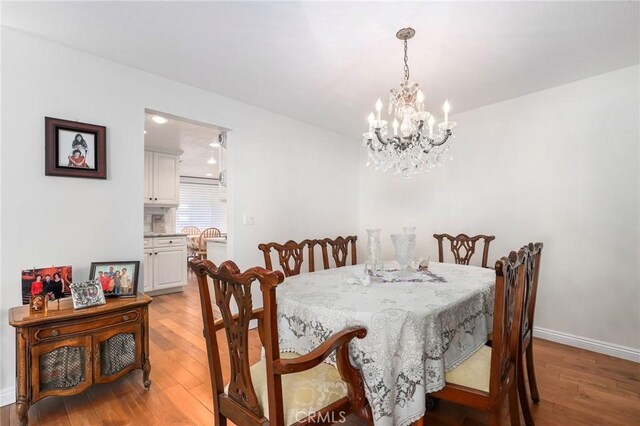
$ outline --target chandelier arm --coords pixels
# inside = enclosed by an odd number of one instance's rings
[[[431,145],[436,146],[440,146],[447,142],[447,141],[452,134],[452,132],[450,129],[446,129],[445,132],[443,139],[441,141],[437,142],[435,140],[432,142],[430,142]]]
[[[397,143],[401,143],[402,141],[401,137],[395,136],[387,140],[383,139],[380,130],[382,129],[378,128],[377,127],[374,131],[374,132],[379,142],[384,146],[394,142],[394,141]]]
[[[433,147],[440,146],[447,142],[447,141],[452,134],[451,130],[450,129],[446,129],[444,136],[442,140],[437,142],[435,140],[428,137],[425,137],[428,143],[428,145],[424,150],[423,148],[423,153],[428,154],[431,150]]]

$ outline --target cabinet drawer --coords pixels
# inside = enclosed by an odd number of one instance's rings
[[[32,338],[37,342],[50,340],[85,332],[89,332],[106,327],[115,325],[135,322],[141,319],[141,310],[131,310],[93,318],[88,318],[82,322],[66,323],[62,322],[54,326],[32,329]]]
[[[151,238],[144,238],[144,248],[151,248],[153,245],[153,239]]]
[[[178,246],[182,246],[186,245],[186,237],[156,237],[155,240],[155,247],[165,247]]]

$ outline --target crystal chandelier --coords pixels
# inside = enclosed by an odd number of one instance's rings
[[[369,158],[367,165],[374,163],[376,170],[391,170],[395,173],[407,178],[413,175],[440,165],[448,154],[450,144],[445,144],[451,139],[456,123],[448,120],[450,108],[448,101],[443,104],[444,121],[438,124],[434,132],[435,117],[424,109],[424,95],[417,83],[409,80],[410,76],[408,62],[407,41],[415,35],[415,29],[405,28],[397,32],[396,37],[404,42],[404,80],[400,85],[400,89],[391,89],[388,114],[393,117],[393,137],[388,137],[387,121],[381,118],[382,102],[379,98],[375,104],[376,114],[371,113],[368,118],[370,131],[363,133],[363,145],[367,147]]]

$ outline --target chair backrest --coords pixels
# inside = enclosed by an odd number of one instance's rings
[[[210,227],[202,231],[201,235],[201,239],[206,238],[210,238],[221,237],[221,233],[220,230],[214,227]]]
[[[446,237],[450,242],[450,247],[456,264],[468,265],[475,251],[476,245],[477,242],[482,239],[484,243],[482,261],[482,267],[487,267],[487,263],[489,247],[490,242],[495,239],[495,236],[480,235],[476,235],[472,237],[462,233],[454,237],[454,236],[447,234],[434,234],[433,236],[438,240],[439,258],[439,262],[444,262],[443,241]]]
[[[324,269],[330,269],[330,264],[328,250],[329,245],[331,248],[331,253],[337,268],[340,267],[346,266],[347,262],[347,258],[349,251],[349,246],[351,246],[351,264],[356,266],[357,262],[356,246],[357,236],[352,236],[344,237],[340,236],[335,239],[325,238],[317,241],[322,249],[323,263]]]
[[[315,272],[314,255],[314,247],[318,241],[306,239],[299,243],[290,240],[283,244],[273,242],[260,244],[257,246],[263,252],[266,270],[273,270],[271,258],[271,250],[274,249],[278,254],[278,262],[286,277],[292,276],[300,274],[302,265],[304,260],[304,249],[308,248],[309,266],[309,272]]]
[[[537,293],[540,265],[543,243],[530,243],[522,248],[528,248],[530,255],[526,266],[525,283],[524,316],[522,326],[522,337],[527,345],[530,342],[533,325]]]
[[[192,226],[188,226],[183,228],[182,227],[181,233],[189,235],[197,235],[201,234],[201,232],[198,227]]]
[[[275,297],[275,287],[285,279],[280,271],[269,271],[260,267],[251,268],[242,273],[233,261],[227,261],[217,267],[209,260],[192,260],[189,265],[197,275],[212,388],[214,405],[214,423],[219,424],[221,415],[237,424],[263,424],[267,421],[260,406],[251,377],[249,361],[249,322],[258,318],[260,337],[264,346],[267,360],[267,369],[273,369],[273,361],[279,359],[279,353]],[[225,394],[219,348],[215,332],[223,327],[225,331],[230,363],[230,383]],[[275,385],[270,383],[269,417],[272,424],[278,424],[277,419],[283,419],[283,411],[280,388],[280,397],[270,398]],[[259,282],[263,297],[263,310],[253,310],[251,287],[255,280]],[[212,304],[208,277],[212,278],[215,303],[221,314],[222,320],[214,321]],[[232,298],[237,306],[238,313],[233,316],[231,305]],[[274,376],[276,381],[280,381],[280,376]],[[274,406],[270,407],[273,399]]]
[[[512,251],[508,257],[503,257],[496,262],[495,267],[496,274],[495,297],[493,320],[493,336],[491,366],[490,393],[494,396],[501,395],[501,390],[507,379],[515,380],[515,364],[519,354],[520,330],[523,314],[525,269],[530,257],[529,250],[525,247],[517,253]]]

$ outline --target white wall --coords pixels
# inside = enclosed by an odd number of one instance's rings
[[[378,227],[383,229],[383,248],[389,256],[394,252],[388,234],[401,231],[403,225],[417,225],[419,251],[437,257],[437,246],[433,232],[492,234],[496,236],[490,251],[491,262],[530,241],[544,241],[536,326],[630,348],[639,356],[640,340],[640,315],[639,136],[640,104],[639,67],[635,66],[460,114],[453,117],[459,124],[452,151],[454,159],[425,175],[408,180],[368,169],[361,158],[360,213],[360,239],[366,238],[365,228]]]
[[[232,129],[229,138],[230,153],[229,178],[231,195],[229,200],[231,257],[243,268],[263,264],[257,246],[259,242],[356,232],[358,219],[358,145],[357,141],[266,111],[14,31],[2,28],[2,146],[0,165],[2,216],[0,229],[2,254],[0,276],[3,296],[0,308],[0,339],[2,359],[0,386],[2,404],[12,402],[14,379],[14,331],[7,323],[7,308],[20,304],[20,270],[27,268],[57,264],[73,264],[75,280],[87,278],[91,261],[118,259],[141,259],[143,227],[143,145],[144,109],[149,108]],[[107,181],[44,176],[44,116],[83,121],[107,126],[108,177]],[[254,226],[241,225],[242,212],[254,213],[256,222]]]

